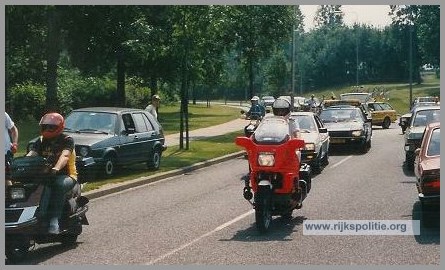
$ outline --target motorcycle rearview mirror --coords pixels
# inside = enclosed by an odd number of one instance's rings
[[[252,146],[253,144],[252,140],[250,138],[242,136],[240,136],[235,139],[235,144],[236,144],[245,148],[248,148]]]

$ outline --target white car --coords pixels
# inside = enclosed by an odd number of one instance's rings
[[[301,162],[311,165],[312,171],[315,173],[320,173],[324,167],[328,164],[330,137],[326,128],[318,115],[312,112],[304,112],[292,112],[290,117],[295,120],[299,128],[299,135],[305,142],[305,147],[301,153]]]

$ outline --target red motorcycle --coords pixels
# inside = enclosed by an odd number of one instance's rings
[[[255,219],[257,228],[261,232],[266,232],[269,228],[273,216],[280,215],[287,218],[290,218],[294,209],[298,209],[302,207],[302,202],[310,191],[311,185],[310,167],[306,164],[300,164],[301,156],[300,150],[305,144],[303,140],[295,138],[291,138],[288,121],[282,117],[276,116],[271,116],[263,119],[251,137],[237,137],[235,141],[236,144],[245,148],[247,152],[250,169],[249,177],[245,179],[245,186],[243,189],[243,197],[252,204],[255,210]],[[253,203],[250,201],[253,197]]]

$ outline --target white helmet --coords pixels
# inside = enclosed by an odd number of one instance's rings
[[[251,101],[258,101],[259,99],[259,97],[257,96],[253,96],[251,99]]]
[[[287,99],[279,98],[275,100],[272,106],[273,114],[277,116],[287,116],[291,111],[291,107],[290,103]]]

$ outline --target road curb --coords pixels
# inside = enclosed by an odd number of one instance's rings
[[[171,177],[176,176],[199,169],[232,159],[238,157],[244,156],[245,151],[240,151],[238,152],[232,153],[224,156],[201,162],[185,167],[178,169],[157,174],[145,177],[141,177],[133,180],[129,180],[121,183],[110,184],[109,186],[106,185],[98,189],[92,190],[81,194],[91,200],[97,198],[121,191],[154,182]]]

